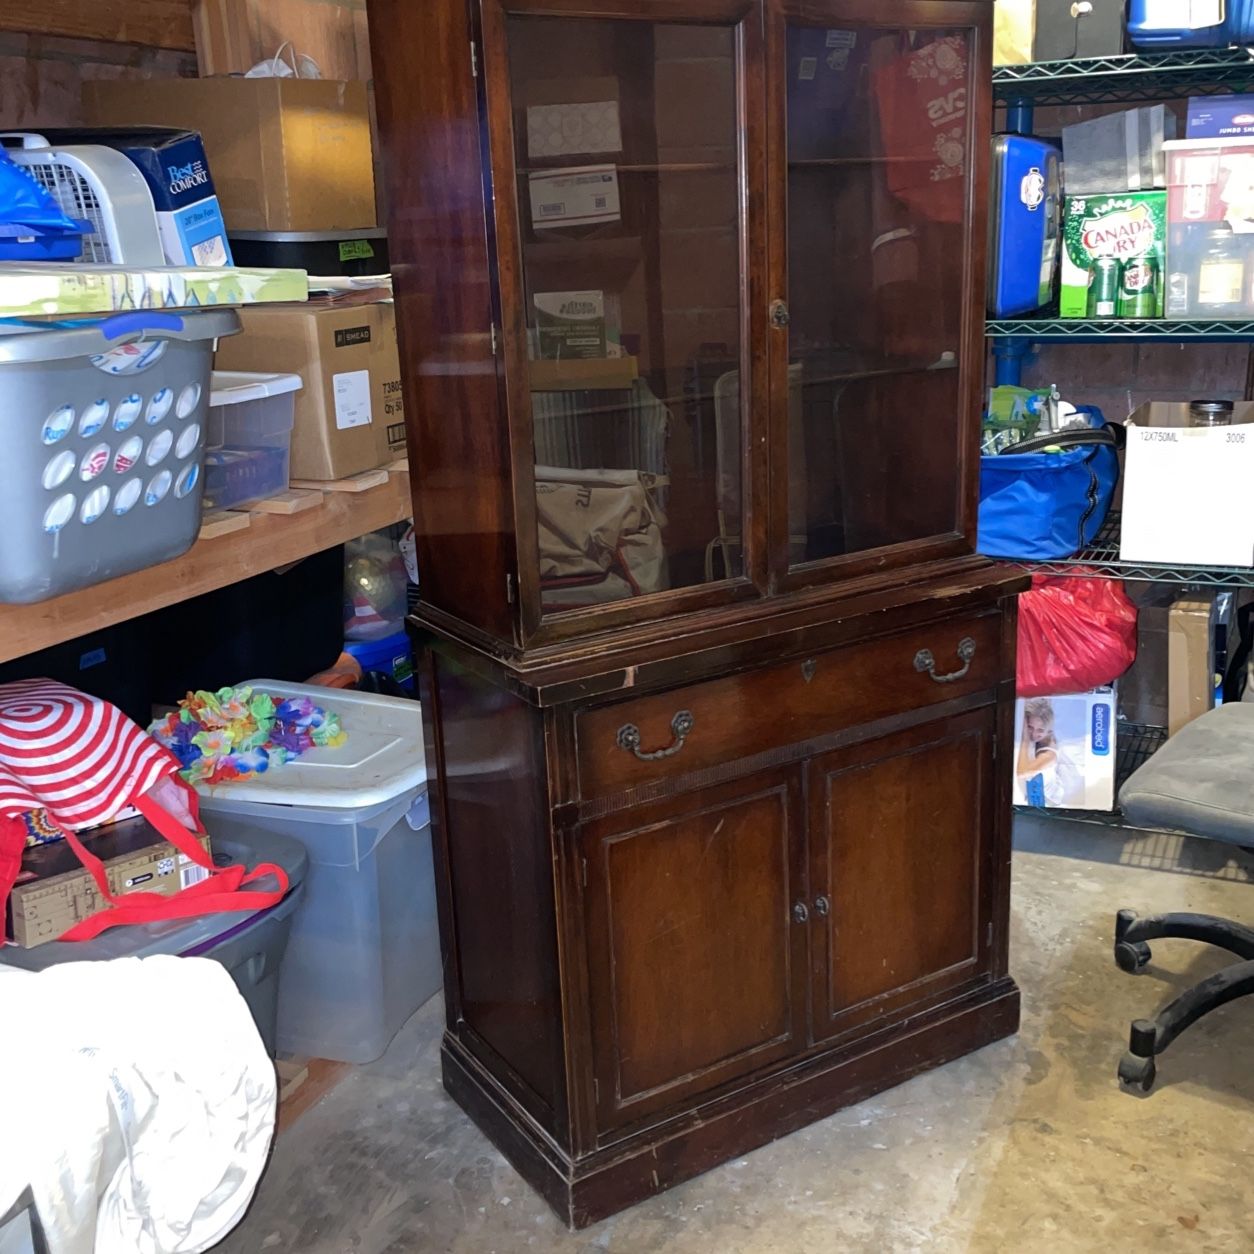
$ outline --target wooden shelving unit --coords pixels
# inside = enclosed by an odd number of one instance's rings
[[[187,553],[166,563],[33,605],[0,605],[0,661],[8,661],[296,561],[343,542],[409,518],[412,510],[408,471],[396,469],[388,471],[386,482],[364,491],[325,491],[320,504],[287,514],[258,511],[248,514],[246,527],[199,539]]]

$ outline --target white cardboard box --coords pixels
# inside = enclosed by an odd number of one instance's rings
[[[1149,408],[1144,406],[1128,419],[1123,495],[1120,556],[1123,561],[1214,566],[1254,566],[1254,513],[1248,501],[1254,482],[1254,423],[1205,428],[1188,427],[1187,407],[1156,406],[1153,426],[1143,421]]]
[[[1016,701],[1013,792],[1015,805],[1048,808],[1111,811],[1115,802],[1116,731],[1116,701],[1114,684],[1082,693],[1042,697],[1020,698]]]

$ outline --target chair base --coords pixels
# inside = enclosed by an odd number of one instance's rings
[[[1118,1077],[1124,1088],[1148,1093],[1156,1080],[1156,1057],[1164,1052],[1179,1035],[1204,1015],[1232,1000],[1254,992],[1254,929],[1214,916],[1185,913],[1139,916],[1132,910],[1120,910],[1115,921],[1114,959],[1122,971],[1134,974],[1143,970],[1152,957],[1148,941],[1161,938],[1178,938],[1195,940],[1221,947],[1242,959],[1183,992],[1152,1019],[1137,1019],[1131,1025],[1129,1049],[1118,1065]]]

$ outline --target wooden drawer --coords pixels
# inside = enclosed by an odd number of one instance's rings
[[[577,750],[581,792],[585,799],[701,770],[777,747],[801,743],[859,724],[920,708],[994,686],[1002,677],[1000,611],[942,621],[901,634],[849,645],[816,656],[580,711],[576,720]]]

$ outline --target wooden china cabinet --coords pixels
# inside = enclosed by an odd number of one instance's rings
[[[444,1085],[569,1224],[581,1226],[1017,1028],[1019,995],[1006,970],[1016,576],[974,555],[990,104],[990,1],[895,0],[371,0],[369,10],[390,211],[422,587],[415,617],[431,779],[447,1010]]]

